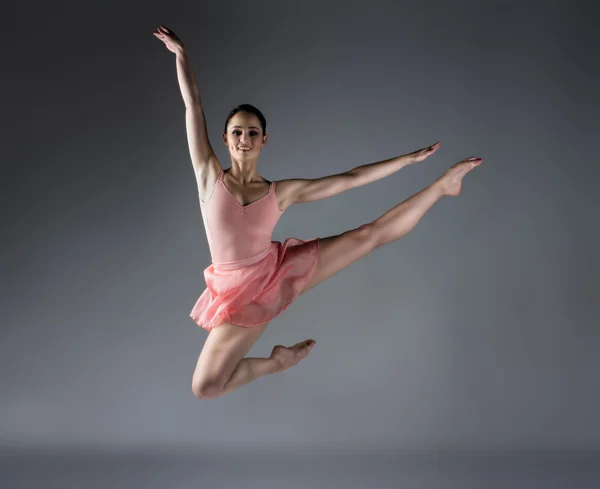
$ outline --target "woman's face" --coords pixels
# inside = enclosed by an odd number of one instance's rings
[[[237,112],[230,120],[227,127],[227,133],[222,135],[232,157],[239,159],[257,158],[262,148],[267,140],[267,136],[263,135],[261,125],[258,117],[253,114],[242,112]]]

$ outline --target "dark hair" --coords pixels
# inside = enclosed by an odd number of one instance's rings
[[[233,116],[239,112],[244,112],[252,114],[256,116],[259,120],[261,124],[263,135],[266,135],[266,120],[264,116],[261,111],[252,105],[248,104],[242,104],[232,109],[227,118],[225,123],[224,132],[227,133],[227,127],[230,120]]]

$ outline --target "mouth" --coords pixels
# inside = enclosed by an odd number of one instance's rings
[[[238,151],[245,152],[249,152],[250,150],[250,148],[246,147],[242,147],[238,148]]]

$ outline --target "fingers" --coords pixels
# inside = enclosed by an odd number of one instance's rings
[[[153,35],[158,39],[164,43],[168,48],[168,40],[164,35],[157,32],[153,32]]]
[[[438,150],[440,146],[440,142],[438,140],[438,142],[426,149],[429,154],[433,154],[434,153]]]
[[[165,26],[161,24],[157,28],[154,32],[155,36],[160,38],[165,37],[174,37],[174,35],[172,31]]]
[[[413,154],[417,157],[417,161],[421,161],[434,153],[438,150],[440,146],[440,142],[438,140],[438,142],[430,146],[417,151]]]
[[[440,147],[441,143],[439,141],[434,144],[419,151],[421,153],[427,154],[428,155],[434,153]]]

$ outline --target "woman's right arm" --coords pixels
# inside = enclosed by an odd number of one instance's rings
[[[208,137],[206,122],[198,88],[188,54],[183,44],[173,32],[163,26],[159,26],[154,35],[163,41],[168,49],[176,54],[176,65],[178,81],[186,110],[186,124],[187,136],[191,159],[201,193],[206,187],[208,181],[216,180],[221,168]]]
[[[216,156],[208,138],[205,115],[203,110],[198,88],[187,52],[183,48],[176,50],[176,59],[177,75],[186,110],[186,125],[188,142],[193,165],[196,172],[203,173],[206,167],[210,165],[212,159],[216,160]]]

